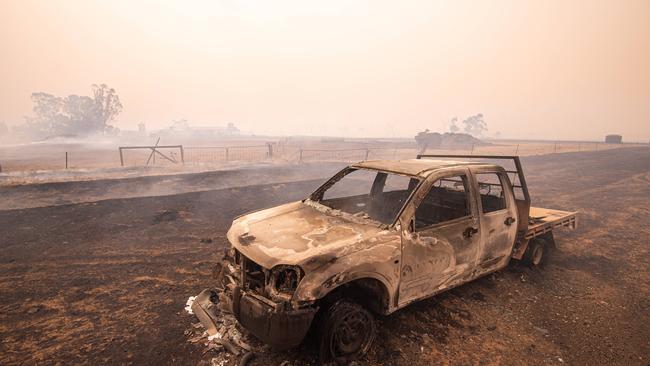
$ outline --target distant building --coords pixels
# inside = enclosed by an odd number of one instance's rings
[[[606,135],[605,140],[606,143],[611,143],[618,144],[622,143],[622,137],[621,135],[609,134],[611,135]]]
[[[240,130],[231,122],[224,126],[191,126],[187,120],[182,119],[180,120],[172,121],[172,124],[169,128],[157,131],[156,135],[161,136],[165,136],[187,138],[211,138],[235,136],[240,135]]]

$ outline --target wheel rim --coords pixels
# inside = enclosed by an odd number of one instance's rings
[[[533,253],[533,264],[535,265],[539,265],[541,262],[543,254],[543,247],[541,246],[536,246],[536,247]]]
[[[369,315],[364,312],[359,311],[355,311],[347,314],[340,319],[334,327],[330,341],[330,351],[334,358],[356,355],[365,352],[372,341],[372,320]]]

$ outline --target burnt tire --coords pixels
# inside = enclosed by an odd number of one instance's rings
[[[530,267],[534,267],[533,268],[541,266],[544,262],[546,251],[546,246],[544,240],[532,240],[529,244],[524,255],[524,263]]]
[[[345,365],[354,360],[361,358],[367,353],[376,337],[376,324],[373,315],[361,305],[347,299],[342,299],[333,303],[322,315],[319,326],[319,356],[321,364],[328,364],[333,362],[339,365]]]

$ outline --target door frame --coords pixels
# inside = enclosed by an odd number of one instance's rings
[[[488,249],[488,245],[490,242],[491,229],[486,221],[496,216],[505,216],[517,219],[517,208],[513,189],[508,174],[502,167],[494,166],[490,167],[471,167],[473,183],[472,184],[476,193],[475,198],[479,212],[481,225],[485,228],[481,233],[481,241],[480,252],[476,259],[476,277],[505,267],[509,262],[512,250],[514,246],[510,244],[510,250],[502,256],[500,260],[496,261],[492,267],[488,262],[492,261],[496,258],[483,258]],[[505,194],[506,208],[499,210],[486,213],[483,212],[483,203],[481,199],[478,174],[497,174],[501,183],[502,189]],[[518,225],[513,222],[509,239],[514,244],[516,238]]]
[[[483,236],[481,234],[481,215],[476,188],[477,186],[473,178],[473,173],[469,167],[465,166],[459,167],[451,167],[438,170],[423,179],[418,188],[412,195],[410,200],[405,206],[400,215],[398,220],[401,237],[401,256],[399,274],[399,284],[397,294],[399,307],[403,306],[411,302],[424,298],[432,296],[447,289],[469,281],[473,277],[470,275],[466,280],[445,288],[428,293],[424,293],[422,296],[411,298],[405,301],[401,301],[401,287],[405,284],[403,281],[404,259],[405,245],[412,245],[412,235],[416,232],[415,225],[415,215],[416,209],[438,179],[453,176],[465,175],[467,179],[467,190],[470,215],[429,226],[425,230],[433,230],[470,219],[471,227],[477,227],[479,231],[477,234],[477,250],[471,267],[467,272],[472,273],[481,252]]]

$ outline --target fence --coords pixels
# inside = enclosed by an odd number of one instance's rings
[[[81,174],[80,170],[106,169],[118,166],[140,167],[152,165],[183,170],[198,165],[201,169],[210,168],[210,163],[217,167],[227,162],[243,162],[272,161],[289,163],[330,162],[351,162],[378,159],[412,159],[420,152],[412,142],[406,140],[395,142],[338,141],[325,143],[311,139],[286,139],[279,142],[253,141],[229,141],[228,145],[214,146],[157,145],[149,146],[119,146],[119,154],[111,146],[109,151],[104,147],[85,144],[59,146],[43,144],[31,144],[17,147],[7,146],[0,146],[0,180],[5,176],[26,172],[57,170],[68,168],[69,174]],[[513,155],[523,156],[575,152],[595,151],[624,148],[649,147],[649,143],[624,143],[620,144],[597,142],[509,141],[500,140],[488,145],[478,145],[455,149],[427,149],[426,153],[434,154]],[[94,172],[88,172],[83,174],[105,174]]]
[[[413,159],[419,152],[414,143],[409,147],[405,141],[398,144],[384,143],[344,142],[335,144],[296,140],[287,142],[244,142],[240,145],[233,144],[214,146],[157,145],[147,146],[120,146],[118,151],[84,146],[65,146],[59,149],[43,145],[29,145],[29,149],[3,150],[4,158],[0,162],[3,174],[8,172],[65,169],[66,165],[70,170],[108,168],[119,166],[140,167],[150,165],[182,168],[183,165],[217,166],[229,162],[255,162],[272,160],[285,163],[314,162],[349,162],[379,159]],[[609,149],[649,146],[641,143],[608,144],[601,142],[561,142],[499,141],[492,144],[470,146],[454,149],[427,149],[425,153],[452,154],[515,155],[522,156],[574,152],[597,151]]]
[[[419,153],[456,154],[468,154],[515,155],[524,156],[557,153],[587,151],[595,151],[607,149],[625,147],[620,144],[610,144],[591,142],[542,142],[538,143],[522,142],[523,143],[471,145],[464,148],[428,149],[421,151],[416,148],[395,147],[395,148],[379,146],[371,147],[362,147],[354,146],[347,148],[304,148],[300,146],[290,146],[278,143],[268,143],[256,145],[212,146],[186,146],[178,145],[156,146],[128,146],[119,148],[121,165],[159,165],[184,164],[217,164],[227,162],[252,162],[272,159],[283,160],[289,162],[351,162],[364,160],[385,159],[412,159]]]
[[[264,145],[234,146],[207,146],[185,147],[187,161],[193,163],[210,163],[236,161],[259,161],[271,158],[273,157],[273,145],[269,143]]]
[[[127,146],[119,147],[120,162],[121,166],[130,165],[156,165],[158,160],[158,164],[162,163],[167,164],[185,164],[183,145],[156,145],[152,146]]]
[[[336,161],[347,162],[378,159],[413,159],[418,153],[443,154],[461,154],[476,155],[480,154],[499,155],[515,155],[524,156],[570,152],[593,151],[634,146],[640,146],[636,144],[630,144],[626,145],[591,142],[544,142],[540,143],[522,142],[522,143],[473,145],[462,148],[428,149],[424,151],[414,148],[393,148],[381,147],[326,149],[298,149],[297,158],[298,162],[323,161]]]
[[[389,159],[399,159],[414,158],[418,151],[417,149],[409,148],[388,148],[379,147],[375,148],[361,148],[339,149],[298,149],[298,162],[317,161],[337,161],[346,162],[366,160]]]
[[[259,161],[273,157],[273,144],[264,144],[266,145],[228,146],[187,146],[179,145],[129,146],[119,147],[120,162],[121,166],[136,165],[142,166],[155,165],[186,164],[184,163],[199,164],[217,163],[235,161]]]

